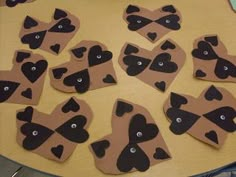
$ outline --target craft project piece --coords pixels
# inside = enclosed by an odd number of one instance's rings
[[[0,6],[3,6],[14,7],[19,4],[32,2],[36,0],[0,0]]]
[[[48,64],[44,57],[38,54],[34,54],[30,51],[24,50],[20,50],[15,52],[13,62],[13,68],[9,71],[0,71],[0,103],[5,102],[23,104],[37,104],[40,98],[43,88],[46,72]]]
[[[89,106],[84,101],[76,99],[77,98],[73,97],[68,100],[58,105],[51,114],[47,114],[40,112],[35,109],[31,107],[27,107],[23,110],[18,111],[17,116],[17,143],[25,149],[31,151],[49,159],[61,162],[65,161],[74,151],[78,143],[84,143],[89,137],[89,135],[86,129],[87,129],[92,119],[92,112]]]
[[[70,51],[71,55],[71,59],[70,61],[50,69],[50,75],[51,85],[55,88],[61,91],[66,92],[74,92],[83,93],[89,90],[92,90],[116,84],[116,75],[113,67],[112,60],[113,55],[104,45],[98,42],[92,41],[82,41],[77,45]]]
[[[226,139],[228,132],[232,132],[236,131],[236,124],[234,121],[236,117],[236,100],[231,93],[226,90],[222,88],[217,88],[212,85],[208,88],[204,90],[198,98],[193,97],[188,95],[174,93],[172,92],[170,96],[166,102],[164,106],[164,111],[171,122],[170,129],[175,135],[180,135],[186,132],[192,136],[204,142],[217,148],[221,147]]]
[[[31,49],[35,49],[39,48],[43,50],[47,51],[53,54],[58,54],[64,49],[67,44],[73,37],[79,28],[80,24],[79,19],[73,15],[66,11],[59,9],[55,9],[55,11],[51,22],[50,23],[46,23],[33,18],[29,16],[26,17],[23,24],[20,34],[21,42],[24,44],[28,44]]]
[[[194,76],[200,79],[214,81],[235,82],[236,82],[236,56],[232,56],[228,54],[227,50],[224,45],[219,39],[217,35],[208,35],[210,36],[205,36],[201,37],[194,42],[194,48],[192,52],[194,68]]]
[[[126,43],[122,49],[119,59],[119,63],[123,70],[130,76],[135,76],[142,81],[151,86],[164,92],[169,86],[175,78],[181,69],[185,61],[186,56],[184,51],[172,40],[169,39],[156,46],[151,52],[136,45]]]
[[[231,5],[232,9],[236,12],[236,0],[229,0],[229,2]]]
[[[150,166],[171,158],[169,152],[160,132],[159,128],[158,128],[149,112],[144,108],[140,106],[124,100],[118,99],[115,104],[113,109],[112,116],[112,134],[106,136],[92,143],[89,148],[92,153],[94,157],[97,168],[103,172],[109,174],[120,174],[137,170],[142,172],[148,170]]]
[[[127,22],[129,30],[138,32],[138,33],[146,38],[151,42],[155,42],[171,31],[175,31],[180,29],[181,27],[181,15],[179,11],[172,5],[167,5],[159,9],[157,9],[153,11],[137,6],[133,5],[129,5],[126,9],[123,15],[123,19]]]

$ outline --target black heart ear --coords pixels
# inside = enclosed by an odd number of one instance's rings
[[[33,108],[30,106],[28,106],[28,108],[27,106],[23,112],[18,112],[16,116],[18,120],[22,121],[31,122],[33,114]]]
[[[161,49],[164,50],[170,49],[174,49],[177,47],[175,45],[168,40],[167,40],[162,44]]]
[[[126,13],[129,14],[135,12],[139,12],[140,10],[137,6],[129,5],[126,10]]]
[[[61,18],[63,18],[67,16],[67,13],[64,11],[60,9],[55,9],[54,15],[54,19],[57,20]]]
[[[38,22],[31,17],[29,16],[27,16],[24,21],[24,28],[26,29],[30,29],[30,28],[38,25]]]
[[[131,104],[123,102],[124,101],[118,101],[117,103],[116,110],[116,114],[118,117],[122,117],[125,113],[128,113],[132,111],[133,110],[133,106]]]
[[[72,49],[71,52],[78,58],[82,58],[83,57],[83,53],[86,52],[87,48],[86,50],[86,47],[79,47],[81,48]]]
[[[62,108],[62,112],[64,113],[68,113],[70,111],[76,112],[79,111],[80,107],[80,106],[72,97]]]
[[[60,78],[64,75],[63,74],[67,72],[67,68],[56,68],[52,70],[53,75],[55,79],[62,79]]]
[[[125,49],[124,52],[125,55],[130,55],[132,53],[138,53],[139,49],[136,47],[132,45],[128,44]]]
[[[162,9],[162,11],[166,12],[175,13],[176,13],[176,10],[174,6],[172,5],[166,5],[168,6],[164,6]]]
[[[25,59],[30,57],[31,55],[31,54],[27,52],[23,52],[19,51],[20,52],[17,52],[16,58],[16,62],[20,63]]]
[[[91,144],[91,146],[94,152],[98,158],[101,158],[105,156],[105,152],[108,147],[110,146],[110,142],[107,140],[103,140],[101,141],[95,142]]]
[[[222,100],[223,96],[217,88],[213,85],[206,91],[205,95],[204,95],[206,100],[211,101],[215,99],[219,101]]]
[[[204,40],[210,43],[214,46],[217,46],[218,44],[218,40],[217,36],[211,36],[203,38],[206,39]]]
[[[176,108],[180,108],[182,104],[187,104],[187,102],[188,102],[186,98],[178,94],[171,92],[170,100],[171,106]]]

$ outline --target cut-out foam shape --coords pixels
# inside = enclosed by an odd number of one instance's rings
[[[23,104],[28,104],[33,105],[38,103],[42,92],[46,73],[48,64],[44,57],[38,54],[34,54],[30,51],[24,50],[20,50],[15,52],[13,60],[13,68],[9,71],[0,71],[0,103],[5,102]]]
[[[35,109],[31,107],[27,107],[23,110],[19,110],[16,115],[17,125],[17,141],[20,146],[27,150],[31,151],[44,157],[55,161],[62,162],[69,158],[75,149],[78,143],[81,144],[88,140],[89,136],[87,129],[92,119],[93,114],[90,108],[85,101],[79,100],[74,97],[71,98],[56,106],[56,107],[51,114],[47,114],[40,112]]]
[[[3,6],[14,7],[18,5],[18,4],[29,3],[34,1],[36,0],[0,0],[0,7]]]
[[[58,66],[54,67],[50,69],[50,77],[51,85],[55,88],[61,91],[66,92],[73,92],[84,93],[88,91],[88,90],[92,90],[104,87],[113,85],[117,83],[116,75],[113,67],[112,60],[112,52],[108,51],[106,47],[102,44],[98,42],[92,41],[82,41],[71,50],[71,60]]]
[[[20,33],[20,37],[21,41],[23,44],[27,44],[32,49],[37,49],[39,48],[46,51],[56,55],[60,53],[66,46],[69,41],[71,40],[78,30],[80,26],[80,23],[78,18],[67,11],[59,9],[55,9],[55,10],[54,14],[50,23],[46,23],[36,19],[29,16],[26,17],[22,26]]]
[[[226,139],[229,132],[236,132],[236,124],[234,121],[236,118],[236,100],[230,92],[225,89],[221,88],[217,88],[213,85],[208,88],[204,90],[198,98],[187,95],[174,93],[172,92],[167,100],[164,105],[164,111],[168,118],[171,123],[169,128],[174,134],[179,135],[186,133],[186,132],[195,138],[214,147],[219,148],[223,145]]]
[[[129,5],[124,12],[123,17],[123,18],[126,22],[128,25],[128,29],[131,31],[135,31],[150,41],[154,43],[155,42],[171,31],[175,31],[180,29],[181,27],[181,23],[182,21],[180,12],[172,5],[168,5],[164,6],[163,7],[152,11],[145,8],[134,5]]]
[[[122,69],[126,71],[129,76],[135,76],[142,81],[156,89],[160,90],[164,92],[174,80],[184,64],[186,56],[184,51],[172,40],[168,39],[163,42],[159,45],[155,47],[151,52],[138,46],[133,44],[126,43],[121,50],[121,53],[119,57],[119,63]]]
[[[226,48],[217,35],[208,35],[199,38],[195,40],[194,44],[194,48],[192,52],[194,68],[194,76],[199,79],[212,81],[229,82],[236,82],[236,56],[233,56],[229,55]]]
[[[118,99],[115,104],[113,109],[112,116],[112,134],[107,135],[100,139],[92,143],[89,148],[93,155],[95,160],[96,167],[104,173],[109,174],[121,174],[134,171],[140,171],[142,172],[148,170],[150,166],[154,165],[163,161],[171,158],[170,153],[163,139],[159,129],[149,112],[145,108],[141,106],[127,101],[122,99]]]

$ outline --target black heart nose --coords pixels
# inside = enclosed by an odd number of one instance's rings
[[[155,32],[150,32],[146,35],[153,41],[156,39],[157,35],[157,33]]]

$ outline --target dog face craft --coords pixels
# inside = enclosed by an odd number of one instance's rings
[[[18,111],[17,116],[17,141],[20,146],[27,150],[31,151],[40,155],[46,158],[61,162],[65,161],[73,152],[78,144],[85,142],[89,137],[87,130],[92,118],[92,112],[90,108],[84,101],[76,99],[77,98],[73,97],[68,100],[58,105],[50,115],[40,112],[35,109],[31,107],[27,107],[23,110]]]
[[[228,54],[227,50],[224,45],[219,39],[216,35],[208,35],[210,36],[205,36],[201,37],[194,42],[194,48],[192,52],[194,68],[194,76],[200,79],[213,81],[228,82],[236,82],[236,56],[232,56]]]
[[[88,91],[88,90],[92,90],[116,84],[116,75],[113,67],[112,60],[112,53],[102,44],[98,42],[92,41],[82,41],[71,50],[71,59],[70,61],[50,69],[50,75],[51,85],[55,88],[61,91],[66,92],[73,92],[84,93]]]
[[[47,61],[45,60],[43,56],[37,54],[33,54],[32,52],[25,50],[20,50],[15,52],[13,62],[13,68],[9,71],[0,71],[0,103],[5,102],[23,104],[37,104],[40,98],[43,88],[46,72],[48,65]]]
[[[195,98],[191,96],[181,94],[172,93],[166,102],[164,106],[164,111],[171,122],[170,129],[175,135],[180,135],[186,132],[192,136],[214,147],[219,148],[223,145],[226,138],[228,132],[235,132],[236,128],[236,125],[234,121],[236,117],[236,99],[226,90],[222,88],[218,88],[211,86],[204,90],[198,98]]]
[[[138,32],[138,33],[146,38],[151,42],[155,42],[171,31],[175,31],[180,29],[181,27],[181,15],[179,11],[172,5],[168,5],[156,10],[152,11],[149,10],[144,8],[132,5],[129,5],[125,11],[123,15],[123,19],[127,22],[129,30]]]
[[[3,6],[14,7],[19,4],[27,3],[35,1],[36,0],[0,0],[0,7]]]
[[[46,23],[35,19],[29,16],[26,17],[23,24],[20,34],[21,42],[24,44],[28,44],[31,49],[35,49],[39,48],[53,54],[58,54],[64,49],[67,44],[73,37],[79,28],[80,24],[78,18],[66,11],[59,9],[55,9],[55,11],[51,22],[50,23]]]
[[[185,61],[186,56],[184,51],[172,40],[168,39],[157,46],[151,51],[141,48],[136,45],[126,43],[122,49],[119,59],[119,63],[122,69],[126,71],[129,76],[135,76],[142,81],[151,86],[164,92],[169,86],[173,81],[181,69]]]
[[[151,116],[149,112],[144,108],[138,105],[129,102],[124,100],[118,99],[114,106],[112,116],[112,134],[106,136],[92,143],[89,148],[92,153],[94,157],[97,168],[103,172],[109,174],[120,174],[137,170],[142,172],[148,170],[150,166],[161,162],[170,159],[170,154],[160,132],[160,131]]]

